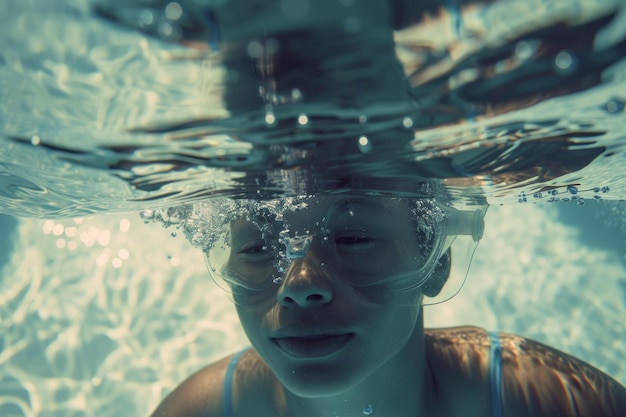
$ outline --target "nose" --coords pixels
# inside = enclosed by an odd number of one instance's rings
[[[307,255],[302,258],[294,260],[291,264],[279,289],[277,295],[279,304],[288,308],[302,308],[304,309],[319,306],[330,303],[333,298],[333,292],[329,278],[321,261],[310,251]]]

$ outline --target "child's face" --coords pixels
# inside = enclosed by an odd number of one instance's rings
[[[373,269],[383,274],[384,270],[396,268],[407,259],[415,261],[410,254],[420,253],[419,244],[415,231],[415,222],[405,200],[397,199],[373,199],[363,198],[348,205],[355,208],[354,214],[340,215],[336,225],[342,232],[336,251],[348,251],[339,257],[316,241],[315,234],[309,248],[292,260],[281,283],[270,290],[260,292],[255,303],[237,306],[239,317],[252,344],[285,386],[294,393],[309,397],[337,394],[348,389],[367,377],[400,352],[414,334],[419,316],[422,293],[418,287],[403,292],[385,291],[385,285],[369,287],[365,290],[353,284],[361,277],[347,276],[360,268],[346,268],[335,264],[345,259],[352,263],[351,255],[365,253],[363,275],[368,275]],[[333,208],[340,207],[346,197],[328,196],[310,201],[307,208],[291,212],[284,216],[291,233],[303,234],[319,229],[319,223]],[[357,223],[363,223],[371,234],[365,239],[359,235],[352,236],[347,231],[360,229]],[[246,268],[241,273],[252,274]]]

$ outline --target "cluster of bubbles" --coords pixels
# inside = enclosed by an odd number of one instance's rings
[[[283,197],[278,199],[258,200],[221,198],[201,201],[193,204],[180,205],[166,209],[146,210],[140,213],[141,218],[146,222],[159,222],[165,227],[172,226],[181,231],[192,245],[205,251],[214,244],[224,225],[238,218],[253,220],[261,213],[265,212],[271,214],[278,220],[282,219],[286,212],[301,210],[308,206],[306,200],[312,197],[308,196]],[[177,232],[172,232],[173,237],[177,236]]]
[[[579,195],[579,187],[570,184],[565,191],[560,192],[556,189],[536,192],[532,194],[532,199],[537,200],[543,200],[550,203],[561,202],[575,202],[579,205],[585,205],[585,199]],[[610,186],[597,186],[592,188],[593,196],[594,199],[598,200],[602,199],[602,195],[610,192]],[[518,196],[518,203],[525,203],[529,201],[529,197],[525,192],[521,192]]]
[[[306,209],[314,195],[302,195],[269,199],[240,199],[218,198],[162,209],[144,211],[139,214],[145,223],[154,222],[160,223],[165,227],[173,227],[182,232],[192,245],[206,252],[220,239],[225,239],[223,228],[232,221],[241,218],[257,223],[259,218],[270,218],[277,222],[282,222],[282,230],[278,233],[279,241],[287,250],[279,253],[279,268],[289,264],[293,257],[297,257],[299,252],[305,251],[310,243],[309,234],[291,236],[290,225],[285,221],[284,214]],[[445,206],[432,198],[415,198],[410,206],[411,213],[416,223],[416,230],[423,238],[424,244],[433,240],[437,232],[448,219],[448,215]],[[170,233],[173,238],[178,236],[177,230]],[[229,245],[230,241],[221,243]],[[266,226],[258,225],[261,229]]]
[[[614,115],[623,114],[626,107],[626,102],[624,102],[624,100],[617,98],[613,98],[609,100],[608,100],[602,108],[608,113]]]

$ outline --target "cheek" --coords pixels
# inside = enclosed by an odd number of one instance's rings
[[[266,300],[253,306],[236,305],[237,313],[241,324],[249,340],[257,350],[263,350],[263,342],[269,342],[269,332],[273,329],[279,328],[278,321],[277,306],[276,302],[270,302]]]
[[[255,345],[260,338],[262,333],[263,319],[264,315],[255,308],[236,305],[236,308],[240,322],[250,342]]]
[[[410,306],[388,306],[387,311],[382,311],[375,317],[371,317],[371,322],[376,323],[376,328],[371,331],[380,335],[374,339],[378,341],[378,349],[385,351],[392,355],[404,348],[406,344],[415,332],[420,315],[421,308],[416,305]]]
[[[357,287],[352,291],[357,294],[361,298],[377,306],[387,306],[391,308],[399,306],[404,307],[420,307],[423,301],[423,293],[421,288],[413,289],[402,289],[394,288],[389,285],[377,285],[379,286]]]

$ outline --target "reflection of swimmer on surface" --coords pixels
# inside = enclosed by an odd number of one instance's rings
[[[231,118],[201,118],[140,127],[135,132],[164,133],[177,147],[188,146],[164,161],[173,166],[170,177],[154,178],[154,170],[132,169],[155,161],[137,158],[132,144],[111,148],[116,153],[110,166],[137,190],[152,192],[181,177],[175,173],[184,171],[193,176],[197,165],[245,170],[287,169],[312,162],[325,166],[324,174],[331,173],[336,162],[357,161],[373,167],[393,159],[394,175],[406,175],[409,163],[419,175],[445,178],[489,175],[490,183],[504,186],[522,183],[526,186],[547,183],[595,162],[605,150],[601,139],[606,133],[605,126],[567,120],[567,115],[545,121],[538,113],[533,119],[500,122],[451,145],[451,137],[430,135],[427,130],[440,125],[459,124],[527,107],[549,98],[574,93],[600,84],[605,70],[626,54],[626,41],[619,38],[602,48],[596,46],[597,39],[615,18],[615,11],[605,7],[548,13],[509,30],[507,37],[490,40],[488,26],[474,34],[479,7],[500,2],[460,1],[396,2],[342,1],[337,8],[334,1],[296,1],[288,8],[286,2],[243,0],[230,9],[227,1],[210,12],[198,10],[202,2],[154,0],[136,3],[137,15],[151,15],[150,24],[137,20],[135,26],[152,33],[162,26],[177,25],[181,28],[171,40],[207,46],[208,40],[219,41],[220,52],[213,57],[226,75],[217,89],[208,92],[220,97]],[[204,139],[227,134],[236,143],[252,144],[239,153],[217,154]],[[106,1],[97,7],[102,13],[127,23],[129,2]],[[468,27],[462,40],[450,28],[466,18]],[[555,67],[557,58],[567,61],[560,53],[566,49],[573,64],[566,68]],[[180,5],[178,11],[167,11],[172,4]],[[152,14],[147,12],[147,3],[155,6]],[[356,140],[365,136],[366,147]]]
[[[238,200],[224,201],[195,212],[185,230],[198,232],[191,240],[204,248],[211,276],[231,295],[253,348],[210,365],[193,375],[165,399],[153,416],[310,416],[331,415],[354,416],[373,413],[377,415],[500,416],[619,416],[626,407],[626,389],[613,379],[584,362],[542,344],[518,336],[488,332],[478,328],[423,329],[423,305],[445,293],[444,299],[452,295],[446,288],[451,265],[458,253],[448,247],[458,239],[477,240],[481,236],[483,208],[458,210],[430,198],[367,197],[347,194],[332,196],[321,195],[262,201]]]

